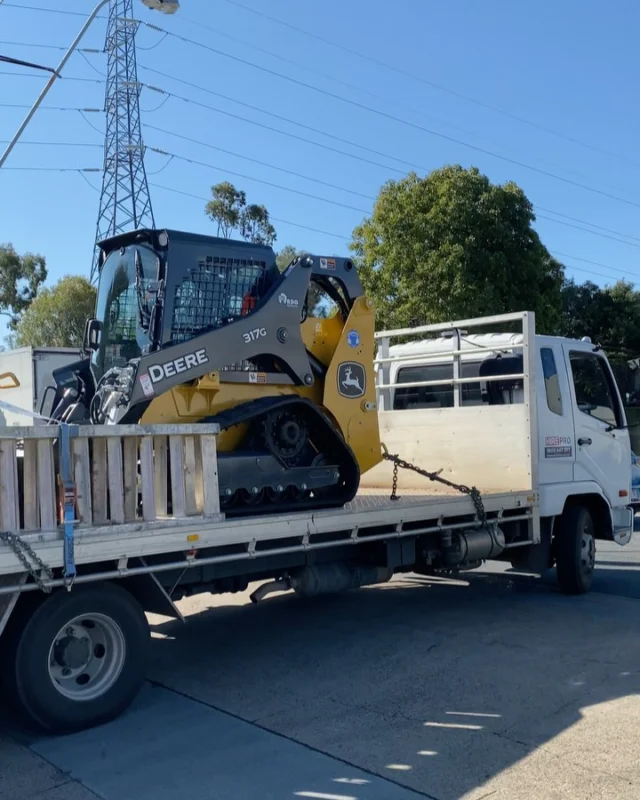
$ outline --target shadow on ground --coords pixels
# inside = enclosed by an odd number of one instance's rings
[[[586,797],[637,798],[640,794],[640,760],[630,743],[637,738],[640,709],[635,697],[640,689],[640,626],[635,601],[596,594],[569,599],[538,581],[489,575],[472,578],[469,584],[406,576],[387,585],[340,596],[303,600],[288,595],[272,598],[257,606],[227,605],[225,598],[202,597],[188,601],[189,625],[171,622],[155,625],[151,679],[182,694],[440,800],[467,797],[550,797]],[[366,787],[351,787],[334,795],[367,800]],[[616,570],[604,568],[599,581],[621,580]],[[518,765],[518,780],[514,782],[513,766]]]

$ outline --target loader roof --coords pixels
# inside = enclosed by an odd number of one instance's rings
[[[121,233],[98,242],[98,246],[107,253],[117,248],[138,242],[157,242],[159,235],[166,234],[169,243],[192,244],[198,244],[211,248],[232,249],[246,253],[246,257],[260,258],[275,263],[275,255],[273,249],[267,245],[238,240],[187,232],[164,228],[156,229],[139,229]]]

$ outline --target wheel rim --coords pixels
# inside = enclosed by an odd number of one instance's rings
[[[92,613],[75,617],[63,626],[54,639],[49,652],[48,669],[52,684],[59,693],[68,698],[77,701],[90,701],[102,695],[111,688],[118,678],[124,665],[126,653],[126,646],[124,636],[118,624],[111,618],[99,613]]]
[[[581,568],[584,575],[589,575],[593,572],[595,565],[595,541],[593,535],[585,528],[582,533],[581,540]]]

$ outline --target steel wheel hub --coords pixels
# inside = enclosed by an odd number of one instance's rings
[[[56,635],[50,648],[48,662],[48,671],[52,684],[60,694],[72,700],[81,701],[92,700],[102,695],[111,688],[121,673],[125,661],[126,647],[124,636],[118,624],[112,619],[102,614],[92,613],[73,618]]]
[[[594,570],[595,564],[595,544],[593,536],[586,531],[583,531],[581,541],[581,565],[584,572],[588,574]]]

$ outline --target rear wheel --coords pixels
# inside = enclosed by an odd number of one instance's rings
[[[120,586],[106,583],[98,583],[55,593],[41,603],[7,642],[9,651],[4,654],[4,682],[14,704],[38,726],[53,732],[68,732],[98,725],[113,719],[131,703],[144,680],[149,642],[148,622],[136,599]]]
[[[595,554],[596,550],[593,520],[589,510],[583,506],[577,505],[566,509],[558,521],[558,529],[554,539],[554,544],[557,580],[562,591],[566,594],[582,594],[588,592],[591,586],[595,567]]]

